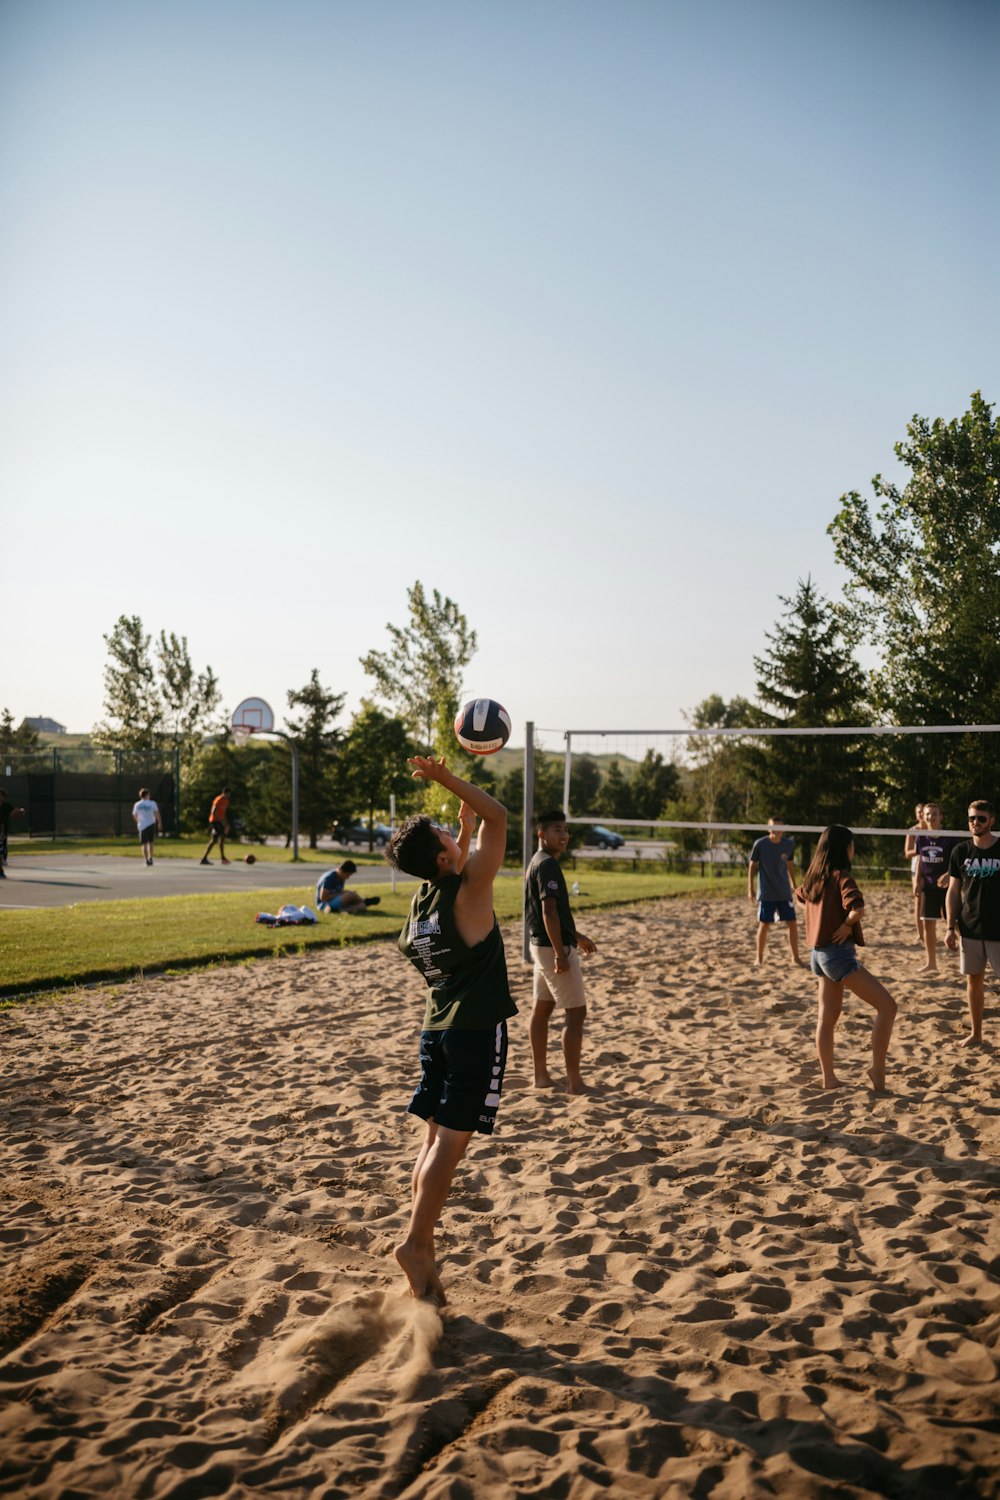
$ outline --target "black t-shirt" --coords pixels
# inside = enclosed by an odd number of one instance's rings
[[[13,806],[8,802],[0,803],[0,835],[6,836],[13,811]]]
[[[948,873],[961,881],[962,898],[959,920],[959,930],[962,936],[985,941],[1000,941],[1000,836],[987,848],[978,848],[972,840],[959,842],[951,853]]]
[[[539,946],[551,947],[543,916],[543,900],[555,897],[557,915],[564,946],[577,947],[577,934],[570,907],[567,885],[558,861],[541,847],[536,852],[529,865],[525,883],[525,912],[531,941]]]
[[[409,916],[400,935],[398,947],[425,979],[429,988],[422,1030],[487,1030],[518,1012],[510,994],[503,941],[496,919],[488,936],[470,948],[458,932],[453,909],[462,884],[459,874],[448,874],[433,882],[423,882],[413,897]]]

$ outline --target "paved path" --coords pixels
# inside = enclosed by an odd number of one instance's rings
[[[289,900],[313,903],[316,880],[327,866],[320,864],[263,863],[247,866],[241,858],[224,867],[217,861],[204,867],[195,859],[164,858],[148,868],[138,857],[59,854],[50,856],[32,854],[18,858],[14,845],[4,881],[0,881],[0,910],[66,906],[85,901],[101,901],[280,887],[289,889]],[[388,882],[392,873],[387,866],[361,866],[351,878],[352,885]],[[331,856],[331,867],[347,856],[340,853]],[[402,884],[412,883],[402,874],[396,878]]]

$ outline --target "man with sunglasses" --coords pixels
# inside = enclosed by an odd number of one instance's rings
[[[961,948],[961,972],[966,976],[971,1031],[964,1044],[974,1046],[982,1044],[986,963],[1000,976],[1000,836],[993,832],[995,809],[993,803],[980,799],[970,803],[967,820],[973,837],[957,844],[951,853],[946,908],[948,926],[945,945],[951,950]]]

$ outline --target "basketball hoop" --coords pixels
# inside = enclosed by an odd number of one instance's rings
[[[249,741],[250,737],[253,732],[250,726],[244,724],[234,725],[232,727],[232,733],[235,745],[238,750],[244,749]]]

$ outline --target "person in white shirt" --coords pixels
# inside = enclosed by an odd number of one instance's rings
[[[138,829],[141,846],[147,867],[153,865],[153,843],[158,832],[161,836],[163,831],[160,811],[157,803],[150,799],[148,787],[139,790],[139,799],[131,810]]]

